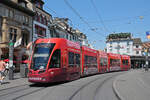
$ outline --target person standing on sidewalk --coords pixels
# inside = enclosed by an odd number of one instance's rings
[[[2,60],[0,62],[0,83],[1,83],[4,77],[4,75],[3,75],[6,67],[6,63]]]
[[[148,65],[145,65],[145,71],[148,71],[149,70]]]

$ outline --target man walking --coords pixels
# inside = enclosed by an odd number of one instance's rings
[[[1,84],[4,77],[4,73],[6,64],[2,59],[0,62],[0,82]]]

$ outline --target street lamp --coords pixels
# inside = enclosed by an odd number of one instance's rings
[[[13,39],[10,38],[9,45],[9,80],[13,80],[14,79],[13,66],[13,58],[14,44]]]
[[[149,49],[147,48],[144,49],[145,57],[145,63],[146,61],[145,66],[146,64],[145,68],[147,71],[148,67],[148,55]]]

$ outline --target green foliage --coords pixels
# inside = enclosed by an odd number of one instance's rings
[[[131,33],[117,33],[115,34],[109,34],[109,36],[107,36],[107,39],[116,39],[127,38],[131,38]]]

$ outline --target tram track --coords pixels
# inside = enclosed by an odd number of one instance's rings
[[[42,87],[38,87],[35,85],[36,86],[32,85],[26,84],[24,85],[23,85],[12,87],[5,89],[1,90],[0,93],[0,100],[3,100],[3,98],[12,97],[11,100],[16,100],[28,95],[42,90],[46,88],[47,86]]]
[[[89,76],[88,79],[76,81],[77,84],[71,83],[70,85],[69,83],[65,84],[57,83],[59,84],[48,84],[47,86],[41,85],[28,84],[12,87],[6,89],[0,90],[0,100],[23,100],[34,97],[32,98],[36,99],[35,98],[38,100],[47,100],[47,98],[51,98],[53,100],[57,100],[54,98],[57,98],[59,96],[67,96],[61,99],[64,100],[84,100],[86,98],[88,100],[89,100],[88,97],[90,97],[90,100],[96,100],[99,98],[95,98],[101,90],[101,87],[103,92],[103,86],[108,81],[112,79],[118,75],[122,74],[123,73],[118,73],[114,74],[108,73],[107,75],[105,74],[99,76],[95,76],[90,78]],[[33,96],[38,93],[42,93],[44,91],[48,93],[41,94],[39,98]],[[66,91],[65,95],[61,95],[62,94],[61,91]],[[87,89],[90,89],[89,92],[85,92],[89,90]],[[54,95],[55,94],[59,93],[58,94],[60,95]],[[53,88],[48,88],[46,87],[51,87]],[[80,94],[80,96],[82,97],[78,98]],[[41,99],[44,97],[46,99]],[[60,88],[60,87],[64,87],[65,88]],[[87,83],[83,83],[81,82],[85,82]],[[83,84],[79,85],[81,83],[82,83]],[[67,91],[71,91],[69,92]],[[82,96],[81,94],[82,92]],[[119,100],[118,98],[117,100]],[[74,89],[76,90],[73,90]],[[50,91],[52,92],[49,92]],[[72,91],[72,94],[71,92]],[[68,95],[69,94],[71,95]],[[79,99],[76,99],[77,98]]]
[[[46,88],[47,87],[43,87],[38,89],[37,89],[30,92],[24,94],[16,97],[11,100],[16,100],[23,97],[28,95],[42,90]]]
[[[4,96],[18,92],[31,88],[27,85],[22,85],[24,86],[19,86],[7,89],[6,89],[2,91],[1,90],[0,97]],[[8,91],[8,92],[7,93],[7,91]],[[2,93],[2,94],[1,95],[1,93]]]
[[[118,73],[117,75],[113,75],[112,77],[109,77],[102,81],[102,83],[98,85],[98,86],[94,93],[94,97],[93,100],[97,100],[96,95],[99,95],[96,93],[100,93],[99,92],[105,83],[112,79],[113,78],[115,79],[116,76],[118,76]],[[119,100],[121,99],[117,96],[115,90],[114,92],[113,83],[111,87],[113,91],[113,92],[117,99],[118,100]]]
[[[101,79],[102,80],[103,80],[98,86],[95,91],[94,95],[93,99],[94,98],[93,100],[96,100],[95,95],[96,97],[97,90],[98,92],[100,88],[109,80],[114,77],[118,75],[119,74],[115,75],[112,76],[110,74],[107,78],[105,77],[100,77],[90,81],[90,82],[87,83],[82,86],[77,90],[70,96],[69,100],[73,100],[76,95],[86,87],[93,83],[94,82],[95,82]],[[104,80],[104,78],[105,78],[105,79]],[[119,100],[119,99],[118,98],[118,100]]]
[[[23,87],[21,86],[30,85],[28,84],[22,84],[24,85],[20,85],[16,86],[3,89],[0,90],[0,94],[1,93],[6,90],[9,90],[10,88],[10,90],[14,88]]]

